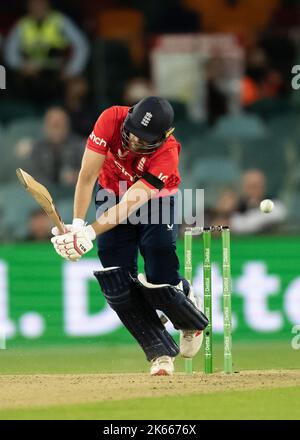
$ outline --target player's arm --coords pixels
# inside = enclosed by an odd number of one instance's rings
[[[113,107],[103,111],[97,121],[92,132],[87,141],[86,148],[83,158],[81,168],[76,187],[74,201],[74,219],[80,219],[80,222],[75,222],[79,227],[83,225],[90,204],[94,186],[97,178],[103,165],[108,149],[114,125],[115,114],[115,110]]]
[[[117,225],[121,223],[129,217],[133,213],[158,193],[159,189],[148,185],[143,181],[143,180],[139,180],[127,190],[120,202],[108,210],[99,217],[92,225],[92,226],[95,231],[96,235],[101,234],[113,228]],[[161,181],[159,184],[159,179],[157,179],[157,186],[160,186]]]
[[[75,192],[74,203],[74,219],[80,219],[84,220],[86,216],[91,200],[95,183],[101,169],[103,165],[105,159],[105,155],[96,152],[89,149],[86,149],[83,156],[81,168],[76,186]]]
[[[75,232],[66,234],[56,238],[51,238],[56,251],[59,255],[69,260],[76,261],[93,248],[93,242],[97,235],[105,233],[124,221],[136,210],[153,197],[164,187],[164,182],[158,177],[163,175],[164,179],[168,178],[169,172],[178,161],[178,155],[175,154],[175,162],[170,152],[166,152],[165,156],[159,158],[158,163],[152,165],[140,180],[133,185],[124,195],[121,201],[116,205],[103,214],[91,225],[82,228]],[[75,211],[78,215],[79,210]]]
[[[83,227],[72,233],[67,233],[58,237],[53,237],[51,240],[57,253],[64,258],[72,261],[76,261],[84,254],[90,251],[93,247],[93,241],[99,233],[101,234],[115,227],[123,221],[132,213],[140,207],[156,194],[158,190],[152,187],[150,187],[144,182],[140,180],[133,185],[124,195],[121,201],[116,205],[103,214],[91,225]],[[79,197],[76,199],[79,200],[81,195],[79,190]],[[76,211],[76,213],[82,213],[82,211]],[[84,200],[82,195],[83,203]]]

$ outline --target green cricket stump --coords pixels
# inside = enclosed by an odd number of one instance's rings
[[[213,371],[213,364],[212,341],[212,293],[211,270],[211,228],[205,228],[203,232],[203,280],[204,302],[204,313],[210,322],[204,331],[204,372],[207,374],[211,374]]]
[[[192,246],[193,236],[192,229],[190,228],[185,231],[184,240],[184,273],[185,277],[190,284],[192,284],[192,265],[193,261],[192,256]],[[185,373],[188,374],[192,374],[193,372],[193,363],[192,359],[185,359],[185,363],[184,361],[185,367]]]
[[[232,354],[232,320],[231,297],[231,269],[230,246],[230,231],[228,227],[222,227],[222,266],[223,288],[223,314],[224,336],[224,373],[233,373]]]
[[[185,374],[192,374],[193,372],[193,360],[191,359],[185,359]]]
[[[231,267],[230,244],[230,229],[226,226],[212,226],[205,228],[190,228],[186,229],[184,237],[184,269],[185,277],[191,285],[192,283],[192,247],[193,235],[198,235],[203,232],[203,281],[204,303],[204,313],[210,322],[204,331],[204,370],[205,374],[209,374],[213,373],[213,343],[212,320],[212,277],[211,254],[212,232],[221,232],[222,236],[222,275],[223,295],[222,293],[223,309],[224,343],[224,373],[228,374],[233,372],[232,350],[232,318],[231,295],[232,290],[231,281]],[[193,374],[193,363],[192,359],[185,359],[185,374]]]

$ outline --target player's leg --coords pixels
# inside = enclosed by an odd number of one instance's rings
[[[192,287],[183,282],[178,272],[178,267],[176,249],[174,242],[174,237],[175,233],[166,232],[167,228],[166,225],[150,225],[142,227],[147,231],[140,237],[140,249],[145,261],[145,268],[146,278],[141,273],[138,278],[145,299],[150,303],[153,308],[160,310],[170,319],[176,329],[183,331],[181,349],[181,354],[186,357],[193,357],[200,348],[202,340],[201,332],[207,326],[208,322],[197,303],[193,293]]]
[[[179,352],[178,347],[161,322],[155,310],[144,299],[139,290],[136,282],[130,275],[128,271],[118,267],[110,267],[94,273],[98,281],[108,303],[117,314],[122,322],[139,344],[145,353],[148,361],[163,356],[175,357]]]
[[[104,268],[118,266],[128,270],[134,277],[137,272],[138,237],[138,233],[132,224],[121,224],[109,231],[97,237],[98,255],[101,262]],[[98,217],[110,207],[112,207],[118,200],[111,199],[111,203],[108,204],[109,193],[98,185],[95,202]]]
[[[137,236],[138,230],[136,226],[129,224],[121,224],[106,233],[98,237],[98,254],[104,269],[94,273],[97,279],[109,305],[113,308],[125,326],[141,346],[145,353],[148,360],[163,356],[176,356],[179,352],[178,347],[172,338],[168,333],[162,324],[155,310],[144,299],[138,290],[135,278],[137,271],[137,261],[138,243]]]
[[[104,268],[119,266],[126,270],[134,277],[137,273],[138,239],[136,229],[133,225],[127,224],[129,225],[119,225],[107,232],[97,237],[98,255],[101,262]]]
[[[173,219],[173,223],[165,224],[161,223],[157,224],[140,225],[140,238],[139,242],[140,250],[145,262],[145,267],[146,279],[143,275],[139,275],[138,280],[145,298],[150,303],[152,307],[161,310],[168,317],[173,324],[175,328],[182,330],[180,349],[182,355],[186,357],[193,357],[200,349],[203,338],[202,332],[208,323],[207,319],[200,309],[199,305],[194,296],[192,288],[187,281],[179,273],[179,263],[176,251],[176,243],[178,228]],[[170,203],[170,209],[173,214],[174,208],[174,204]]]

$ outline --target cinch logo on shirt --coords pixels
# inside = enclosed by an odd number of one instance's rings
[[[133,182],[135,181],[134,177],[129,174],[124,167],[115,160],[114,162],[115,164],[118,168],[125,176],[129,177],[130,181]]]
[[[141,124],[147,127],[149,124],[153,116],[151,112],[147,112],[144,116],[141,122]]]
[[[95,135],[94,130],[89,137],[90,137],[90,138],[96,145],[101,146],[102,146],[106,147],[107,143],[104,139],[100,138]]]
[[[169,176],[165,175],[163,175],[162,171],[158,176],[158,177],[161,181],[166,182],[166,180],[167,180]]]

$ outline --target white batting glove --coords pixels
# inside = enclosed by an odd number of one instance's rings
[[[73,261],[77,261],[86,253],[90,251],[93,247],[93,241],[96,237],[96,234],[94,230],[91,225],[89,225],[68,233],[58,236],[52,237],[51,241],[53,244],[56,252],[62,257],[68,260]]]
[[[72,224],[70,224],[64,225],[65,231],[65,233],[70,232],[72,232],[81,228],[86,225],[85,221],[79,218],[74,218]],[[51,230],[52,235],[57,236],[62,235],[60,231],[59,231],[57,227],[53,227]]]

